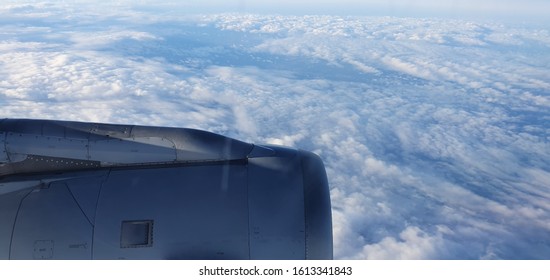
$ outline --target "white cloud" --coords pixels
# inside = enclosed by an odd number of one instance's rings
[[[90,50],[91,49],[108,46],[117,43],[117,41],[125,40],[126,39],[138,41],[153,40],[161,40],[152,34],[145,32],[122,30],[109,30],[107,31],[93,32],[75,33],[69,34],[70,40],[74,42],[76,47]]]
[[[374,244],[365,245],[362,251],[358,257],[362,259],[431,259],[436,258],[442,255],[441,251],[445,249],[445,241],[442,234],[449,229],[441,227],[435,235],[430,235],[417,227],[408,227],[400,233],[398,238],[391,237],[387,237],[378,243]]]
[[[345,258],[549,258],[550,248],[539,244],[548,244],[550,213],[548,206],[550,119],[549,113],[548,32],[532,29],[509,29],[504,26],[463,21],[387,18],[347,18],[327,16],[288,16],[222,15],[163,19],[153,12],[133,13],[125,7],[119,18],[116,9],[100,14],[100,7],[91,12],[67,6],[48,5],[48,14],[33,14],[37,6],[0,10],[0,15],[16,19],[22,24],[0,23],[0,117],[58,118],[75,120],[176,126],[206,129],[248,141],[288,145],[314,151],[323,157],[330,180],[334,218],[335,257]]]

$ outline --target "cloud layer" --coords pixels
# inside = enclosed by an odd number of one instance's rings
[[[316,152],[325,160],[330,182],[334,217],[335,257],[345,259],[495,259],[550,258],[550,73],[550,33],[546,30],[454,20],[383,18],[346,18],[330,16],[299,16],[214,15],[177,17],[164,14],[124,9],[107,11],[43,4],[14,5],[0,9],[0,65],[0,117],[19,118],[47,118],[201,128],[256,143],[266,142],[298,147]]]

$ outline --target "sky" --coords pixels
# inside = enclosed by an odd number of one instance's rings
[[[427,17],[496,20],[502,20],[520,22],[536,22],[542,24],[548,23],[547,12],[550,8],[550,2],[543,0],[398,0],[319,0],[315,1],[299,0],[197,0],[179,1],[173,0],[157,1],[149,0],[131,1],[127,0],[107,1],[76,0],[71,1],[55,1],[51,3],[82,5],[83,3],[92,6],[106,4],[113,5],[139,7],[146,7],[149,11],[170,9],[187,13],[225,13],[229,12],[298,15],[310,14],[335,15],[344,16],[348,15],[371,16]],[[44,3],[46,1],[2,0],[6,3]]]
[[[135,5],[125,1],[102,5],[68,1],[54,3],[14,1],[0,7],[0,118],[38,118],[199,128],[253,143],[280,144],[313,151],[323,158],[328,173],[333,209],[334,250],[336,259],[550,259],[550,33],[549,29],[530,22],[519,24],[514,20],[486,20],[457,15],[437,17],[408,12],[407,2],[388,1],[407,13],[371,15],[288,13],[262,13],[249,2],[239,2],[246,12],[235,13],[231,8],[194,13],[186,6],[152,6],[144,1]],[[541,1],[523,1],[525,8],[518,8],[516,1],[498,1],[502,6],[494,12],[517,10],[525,19],[540,12],[531,5],[548,6]],[[410,11],[434,5],[427,1],[417,1]],[[298,4],[277,1],[284,8]],[[329,1],[319,1],[321,7],[331,7]],[[492,5],[476,5],[478,12]]]
[[[311,14],[336,15],[390,16],[411,17],[465,18],[472,19],[497,20],[512,20],[517,22],[528,21],[535,21],[539,23],[547,22],[547,12],[550,8],[550,2],[543,0],[529,0],[525,1],[515,0],[402,0],[324,0],[315,1],[295,0],[262,0],[258,1],[246,0],[235,0],[231,1],[217,0],[211,0],[205,1],[196,0],[187,2],[183,5],[176,1],[177,5],[165,1],[164,4],[176,6],[190,12],[238,12],[271,14],[275,13],[296,15]],[[158,1],[141,1],[145,6],[159,6]]]

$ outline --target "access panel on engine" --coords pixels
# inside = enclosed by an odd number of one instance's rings
[[[112,171],[102,188],[98,204],[94,234],[93,259],[249,259],[247,184],[247,170],[245,164],[235,164],[225,163],[199,166],[189,166],[150,168]]]

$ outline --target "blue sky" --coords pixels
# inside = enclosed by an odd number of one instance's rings
[[[348,259],[550,259],[550,71],[550,31],[546,28],[463,18],[432,18],[419,16],[419,8],[434,9],[435,2],[415,1],[410,13],[417,17],[360,17],[251,14],[261,9],[250,1],[233,2],[211,12],[245,10],[241,14],[222,13],[191,15],[193,9],[204,12],[216,2],[194,1],[191,7],[167,5],[153,9],[151,4],[133,4],[129,1],[100,5],[88,0],[89,5],[19,1],[0,7],[0,118],[39,118],[188,127],[207,130],[254,143],[281,144],[317,152],[325,162],[330,182],[334,220],[335,258]],[[497,1],[509,4],[491,13],[509,13],[517,9],[522,17],[543,13],[537,7],[548,7],[541,1],[517,1]],[[381,10],[404,9],[398,1],[384,1]],[[296,1],[276,1],[284,8],[303,9]],[[491,9],[495,1],[481,1],[473,10]],[[321,1],[319,5],[328,8],[336,2]],[[467,4],[458,4],[457,10],[467,11]],[[346,1],[348,7],[359,1]],[[438,11],[452,10],[446,5]]]
[[[298,15],[303,14],[357,15],[378,16],[438,17],[469,18],[497,20],[532,21],[542,22],[547,21],[547,12],[550,8],[550,2],[542,0],[528,0],[524,1],[516,0],[434,0],[324,0],[317,1],[291,0],[263,0],[259,1],[245,0],[234,0],[230,1],[216,0],[196,1],[186,1],[184,5],[177,2],[177,6],[192,12],[223,12],[266,13],[277,13]],[[149,2],[148,5],[159,5],[158,2]]]
[[[547,13],[550,9],[550,2],[545,0],[399,0],[320,0],[316,1],[296,0],[196,0],[180,1],[172,0],[160,1],[146,0],[136,1],[121,0],[117,1],[103,1],[103,2],[116,5],[146,6],[151,10],[155,8],[164,9],[163,7],[172,7],[172,9],[190,13],[232,12],[273,14],[274,13],[299,15],[308,14],[380,16],[437,17],[442,18],[449,17],[467,19],[513,20],[518,22],[525,21],[535,21],[539,23],[548,23]],[[96,5],[102,1],[80,0],[82,1],[60,1],[51,3],[73,3],[77,5],[85,3]],[[4,3],[46,3],[43,1],[5,0]]]

